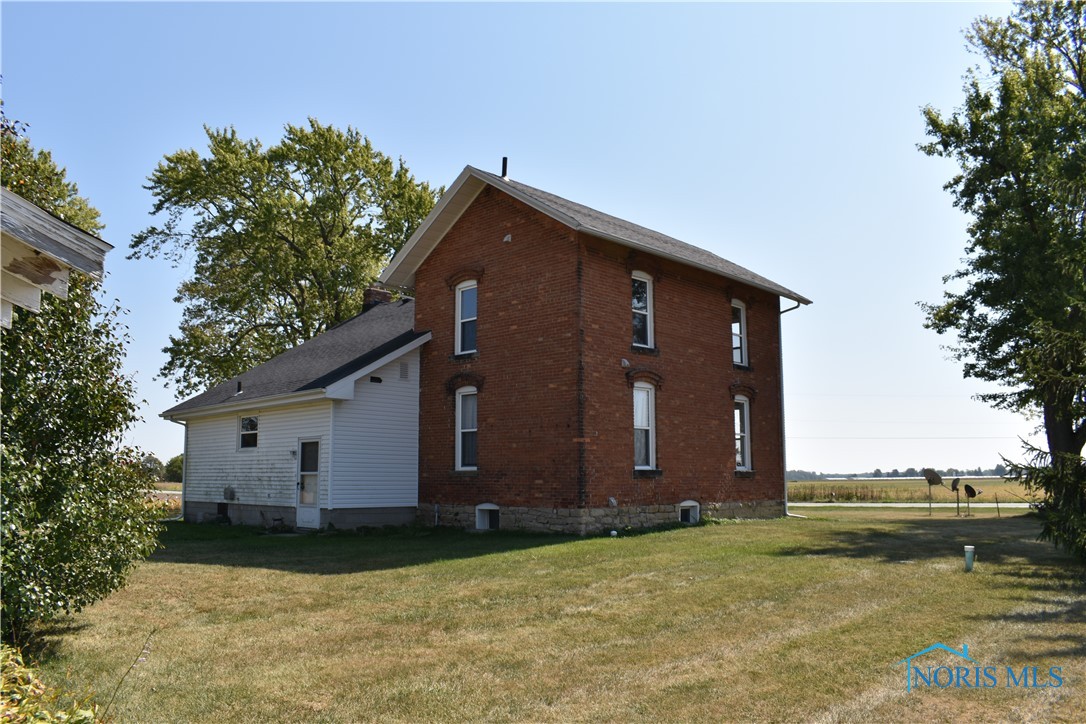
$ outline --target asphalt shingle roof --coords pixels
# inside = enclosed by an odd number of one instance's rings
[[[292,349],[287,350],[269,361],[187,400],[162,413],[165,417],[221,404],[247,401],[324,388],[426,334],[414,331],[414,299],[405,299],[400,301],[379,304]],[[242,393],[236,392],[241,381]]]
[[[531,199],[537,204],[547,207],[572,220],[575,226],[588,233],[594,233],[643,248],[717,272],[723,275],[773,292],[781,296],[803,303],[811,303],[808,299],[787,288],[713,253],[661,233],[516,181],[498,176],[472,167],[471,171],[498,188],[508,187]]]

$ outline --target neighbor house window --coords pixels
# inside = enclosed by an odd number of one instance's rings
[[[654,394],[654,388],[650,383],[636,382],[633,389],[633,421],[634,443],[634,469],[655,469]]]
[[[253,448],[257,447],[258,439],[258,417],[252,416],[240,418],[239,448]]]
[[[478,432],[477,413],[477,389],[473,387],[464,387],[457,390],[456,397],[456,470],[477,470],[477,436]]]
[[[476,337],[478,290],[476,280],[470,280],[458,284],[455,289],[456,299],[456,354],[465,354],[477,351],[477,341]]]
[[[750,409],[749,399],[743,396],[736,396],[734,400],[734,426],[735,434],[736,470],[751,470]]]
[[[654,346],[653,293],[651,276],[641,272],[632,272],[632,303],[633,345],[650,348]]]
[[[748,366],[747,332],[747,317],[745,304],[737,300],[733,300],[731,305],[732,311],[732,332],[733,364],[741,366]]]

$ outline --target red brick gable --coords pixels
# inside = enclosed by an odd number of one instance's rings
[[[573,230],[491,185],[482,190],[415,271],[416,329],[432,331],[433,338],[422,350],[420,392],[420,502],[430,506],[471,506],[493,502],[502,508],[579,509],[666,507],[691,499],[703,504],[784,501],[780,384],[779,299],[775,294]],[[657,471],[634,471],[631,375],[655,383]],[[455,472],[456,389],[467,384],[478,388],[478,471]],[[654,290],[655,349],[641,350],[631,345],[631,272],[650,273]],[[470,278],[478,281],[477,353],[455,356],[455,285]],[[736,476],[732,405],[734,385],[757,392],[750,409],[754,472]],[[731,356],[731,299],[747,304],[749,367],[735,368]]]

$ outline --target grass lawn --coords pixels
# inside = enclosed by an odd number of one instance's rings
[[[174,524],[164,538],[165,547],[135,571],[128,586],[54,631],[43,674],[51,683],[95,690],[103,705],[152,632],[150,654],[124,681],[109,713],[119,721],[159,722],[436,720],[635,721],[1081,721],[1086,708],[1086,596],[1081,567],[1035,537],[1038,525],[1031,516],[997,517],[988,509],[969,519],[909,511],[816,509],[809,518],[724,523],[638,535],[583,539],[521,534],[419,530],[371,535],[268,536],[246,529]],[[981,665],[1025,667],[1062,667],[1063,686],[1055,688],[971,688],[905,688],[905,667],[896,663],[936,642],[967,651]],[[977,546],[976,569],[963,573],[962,545]],[[949,654],[932,653],[922,663],[933,666],[958,664]]]
[[[929,487],[924,479],[854,479],[856,480],[812,481],[789,481],[788,486],[789,501],[796,502],[928,502]],[[1035,498],[1016,482],[995,478],[975,479],[962,477],[960,499],[964,507],[966,498],[963,485],[968,484],[981,491],[976,501],[989,503],[1032,502]],[[930,491],[934,502],[954,503],[957,495],[949,489],[952,479],[946,479],[946,487],[934,486]]]

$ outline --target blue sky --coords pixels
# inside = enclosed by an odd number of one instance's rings
[[[989,466],[1019,453],[1019,436],[1031,436],[1037,423],[970,399],[990,387],[963,377],[941,346],[949,341],[923,329],[918,302],[939,300],[943,276],[955,270],[964,252],[966,222],[942,187],[956,169],[915,149],[925,139],[920,110],[927,103],[947,112],[961,103],[962,72],[977,59],[966,51],[962,30],[976,16],[1009,13],[1006,4],[562,4],[24,3],[5,0],[0,8],[4,110],[29,124],[32,144],[50,151],[104,217],[104,238],[117,248],[107,258],[107,293],[131,310],[128,369],[137,379],[145,419],[130,439],[164,459],[183,450],[182,428],[157,418],[176,398],[155,376],[181,314],[172,296],[187,271],[160,260],[125,260],[130,237],[151,223],[147,177],[164,155],[182,148],[206,149],[203,126],[234,126],[242,136],[274,144],[286,123],[303,123],[311,115],[326,124],[357,127],[387,154],[402,157],[418,178],[447,186],[467,163],[496,172],[507,155],[511,177],[704,247],[797,291],[816,302],[783,317],[788,466],[820,471]]]

